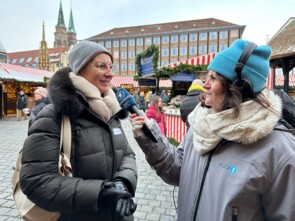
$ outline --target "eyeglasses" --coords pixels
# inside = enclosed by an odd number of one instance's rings
[[[102,62],[90,62],[88,63],[93,63],[97,69],[98,68],[100,71],[106,71],[108,69],[112,72],[114,73],[116,70],[116,65],[114,64],[107,65],[106,63]]]

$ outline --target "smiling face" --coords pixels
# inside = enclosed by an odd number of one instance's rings
[[[102,53],[97,55],[80,71],[79,75],[83,77],[89,81],[92,84],[98,88],[101,93],[102,94],[106,93],[109,89],[111,85],[111,81],[114,75],[114,70],[111,70],[114,68],[112,64],[111,58],[108,54]]]
[[[226,92],[221,80],[221,76],[220,76],[214,71],[210,70],[206,81],[203,86],[206,90],[205,95],[206,93],[205,100],[205,105],[208,106],[212,107],[214,109],[218,112],[221,111],[221,106],[225,98]]]

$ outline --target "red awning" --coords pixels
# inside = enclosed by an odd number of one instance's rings
[[[44,82],[44,77],[50,78],[52,77],[54,73],[53,72],[37,69],[19,66],[17,65],[8,64],[4,63],[0,63],[0,79],[14,79],[19,81],[38,82]]]
[[[181,64],[198,65],[205,65],[210,64],[210,63],[213,59],[215,57],[216,53],[213,53],[209,54],[203,55],[193,58],[182,61],[180,61],[168,64],[168,65],[165,66],[169,67],[175,67]]]

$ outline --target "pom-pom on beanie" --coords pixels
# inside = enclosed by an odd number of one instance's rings
[[[77,74],[92,58],[101,53],[105,53],[109,55],[113,63],[113,58],[106,48],[99,44],[91,41],[85,40],[83,40],[75,45],[72,49],[69,54],[69,65],[72,71]]]
[[[241,74],[243,80],[248,80],[252,84],[252,88],[254,93],[261,91],[264,87],[267,80],[267,75],[268,77],[270,67],[269,65],[269,61],[271,53],[271,47],[264,45],[260,46],[257,46],[252,53],[246,63],[243,69]],[[208,67],[208,70],[212,70],[223,76],[229,80],[233,82],[237,79],[237,75],[234,69],[241,55],[246,47],[250,42],[242,39],[237,39],[239,40],[234,41],[232,45],[228,48],[218,53],[212,61]]]

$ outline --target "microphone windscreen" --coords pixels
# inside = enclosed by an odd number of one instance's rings
[[[126,89],[120,88],[116,93],[116,97],[120,105],[124,110],[129,111],[132,106],[136,105],[136,103],[132,95],[130,95],[128,91]]]

